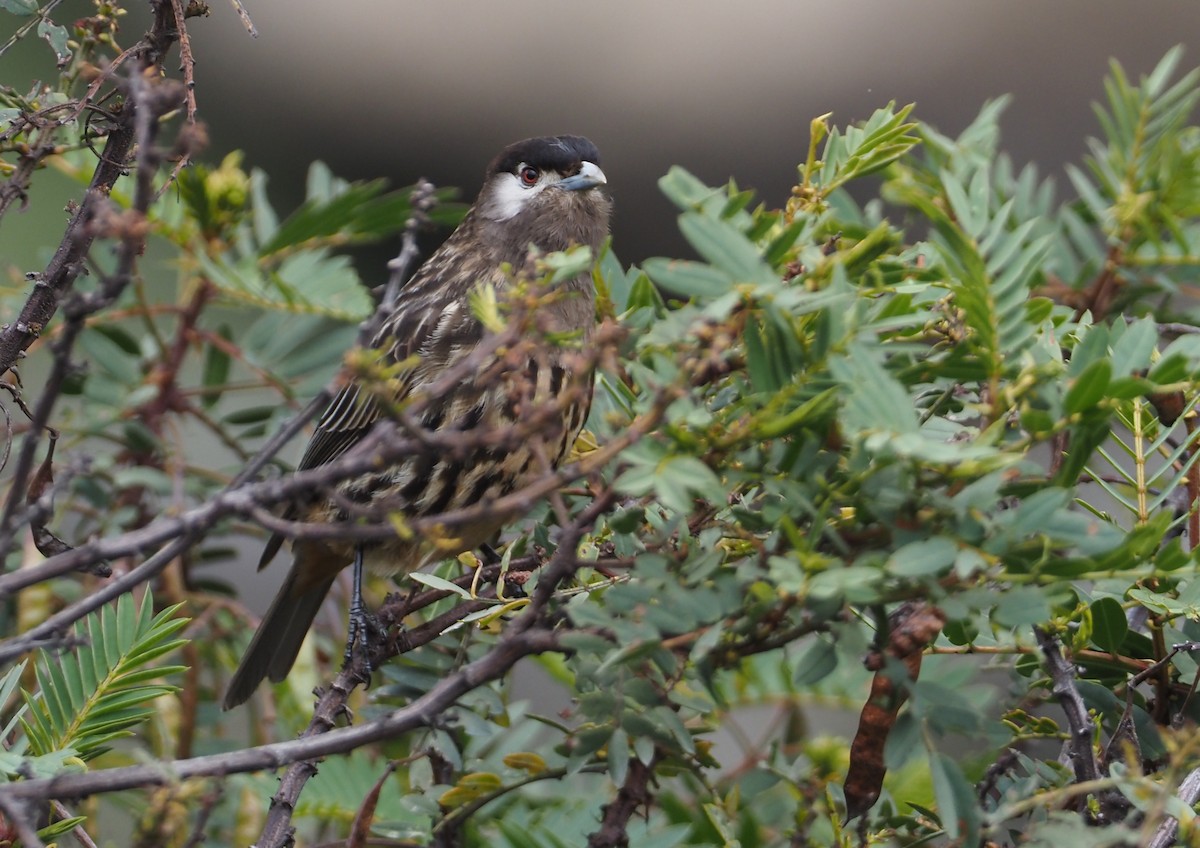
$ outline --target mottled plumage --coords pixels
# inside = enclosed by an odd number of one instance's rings
[[[404,286],[395,308],[371,344],[393,362],[416,360],[400,379],[398,401],[420,392],[475,349],[485,331],[470,309],[469,294],[485,281],[502,290],[510,279],[501,267],[523,268],[531,247],[545,253],[588,244],[596,253],[608,230],[610,202],[598,189],[605,181],[595,146],[580,136],[529,139],[506,148],[491,163],[478,199],[457,229]],[[378,472],[346,481],[337,487],[341,501],[323,496],[293,508],[292,514],[313,522],[346,521],[345,503],[368,505],[381,502],[412,517],[437,514],[501,497],[519,487],[528,476],[541,472],[532,441],[508,452],[482,447],[456,458],[427,451]],[[560,427],[543,434],[542,451],[552,466],[563,460],[583,425],[591,395],[591,374],[570,371],[579,358],[563,348],[540,344],[521,370],[487,382],[474,374],[423,407],[421,426],[433,430],[510,427],[521,413],[555,401],[566,386],[575,386],[579,401],[564,408]],[[348,540],[296,541],[292,568],[252,641],[226,695],[226,710],[246,700],[264,676],[278,682],[288,674],[304,637],[336,575],[354,559],[355,543]],[[319,420],[298,468],[303,470],[329,463],[358,443],[384,412],[369,390],[351,383],[338,394]],[[499,517],[456,529],[456,537],[375,543],[362,547],[363,562],[379,573],[404,574],[442,557],[477,548],[489,540],[505,521]],[[586,345],[594,324],[594,296],[589,273],[560,284],[563,291],[547,305],[541,322],[551,331],[573,333]],[[259,567],[266,566],[283,542],[276,535],[267,545]]]

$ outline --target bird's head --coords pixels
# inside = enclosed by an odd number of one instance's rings
[[[506,248],[503,252],[511,256],[523,256],[531,244],[546,253],[584,244],[596,251],[607,234],[611,204],[602,190],[607,180],[599,164],[599,152],[592,142],[580,136],[563,135],[528,139],[508,146],[490,164],[475,209],[484,237]]]

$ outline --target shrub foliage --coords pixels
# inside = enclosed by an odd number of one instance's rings
[[[339,249],[454,222],[463,209],[443,190],[346,183],[314,163],[304,204],[287,214],[272,208],[263,171],[245,169],[238,153],[206,165],[192,88],[163,72],[180,46],[189,84],[193,7],[156,0],[153,30],[125,52],[113,43],[119,8],[106,2],[68,28],[24,0],[0,0],[0,19],[18,24],[13,43],[43,37],[57,68],[50,84],[0,85],[0,215],[37,203],[49,168],[77,182],[69,229],[0,291],[6,432],[0,550],[5,555],[0,809],[5,837],[31,846],[79,827],[99,842],[118,812],[138,844],[378,844],[520,848],[921,844],[1166,844],[1195,837],[1192,806],[1200,796],[1196,690],[1200,610],[1197,422],[1200,328],[1192,301],[1200,254],[1200,129],[1191,124],[1200,72],[1181,73],[1178,49],[1136,83],[1113,63],[1084,161],[1068,170],[1069,198],[1032,166],[1018,167],[1000,150],[1001,98],[952,138],[891,103],[852,127],[816,118],[787,206],[773,210],[735,183],[711,188],[677,166],[659,181],[696,256],[624,266],[613,251],[543,257],[512,300],[481,295],[474,305],[503,350],[527,331],[545,282],[594,262],[599,300],[596,403],[571,465],[541,485],[527,515],[504,532],[498,565],[468,555],[411,578],[383,610],[407,635],[375,649],[385,661],[368,692],[338,668],[342,630],[318,627],[290,678],[237,714],[219,713],[220,690],[254,622],[217,567],[241,560],[286,496],[354,472],[348,465],[293,479],[278,451],[320,404],[341,367],[366,380],[388,376],[352,346],[385,273],[361,274]],[[541,669],[536,696],[510,673],[515,664]],[[390,450],[422,450],[398,428]],[[422,532],[394,514],[386,532]],[[282,785],[262,772],[286,766]]]

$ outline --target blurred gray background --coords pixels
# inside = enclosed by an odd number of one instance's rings
[[[810,119],[831,110],[837,123],[859,120],[890,100],[917,103],[916,116],[956,135],[986,100],[1009,92],[1016,96],[1004,119],[1005,145],[1017,162],[1036,161],[1052,174],[1082,155],[1085,137],[1098,131],[1090,104],[1103,96],[1102,81],[1111,57],[1119,60],[1134,78],[1148,71],[1171,45],[1194,42],[1200,30],[1200,2],[1082,0],[986,2],[845,0],[836,3],[607,0],[587,4],[538,0],[435,2],[384,0],[246,0],[260,37],[251,39],[225,0],[212,0],[212,17],[192,24],[201,115],[213,131],[214,154],[233,148],[246,149],[249,162],[272,173],[272,195],[286,201],[297,195],[308,161],[320,158],[351,179],[387,176],[400,186],[423,176],[473,197],[490,156],[508,142],[531,135],[567,132],[589,135],[601,149],[616,204],[615,250],[626,262],[682,251],[671,207],[657,191],[656,180],[673,164],[682,164],[713,184],[733,177],[772,204],[783,203],[806,151]],[[1200,50],[1190,49],[1183,65],[1200,64]]]
[[[890,100],[917,103],[916,115],[953,136],[969,122],[984,101],[1010,92],[1015,98],[1004,119],[1004,146],[1019,164],[1034,160],[1052,175],[1083,155],[1085,137],[1098,131],[1090,103],[1100,98],[1110,57],[1120,60],[1135,80],[1175,44],[1189,46],[1183,66],[1199,64],[1200,3],[1189,0],[1081,0],[984,2],[847,0],[836,3],[606,0],[588,4],[539,0],[432,2],[428,0],[245,0],[260,36],[251,38],[228,0],[211,0],[211,17],[190,21],[200,115],[211,129],[213,163],[232,148],[246,150],[248,164],[269,172],[271,197],[282,212],[302,200],[306,166],[318,158],[349,179],[387,177],[398,187],[423,176],[440,185],[461,186],[466,199],[474,198],[486,163],[503,145],[526,136],[567,132],[587,135],[600,146],[616,205],[615,251],[626,262],[687,251],[655,182],[673,164],[682,164],[712,184],[734,177],[772,205],[782,204],[805,152],[811,118],[831,110],[838,125],[862,119]],[[0,228],[0,276],[20,285],[19,273],[43,264],[54,244],[38,237],[44,226],[11,214]],[[0,81],[24,89],[30,74],[48,80],[54,73],[49,48],[31,37],[0,59]],[[365,280],[382,277],[391,245],[358,257]],[[131,44],[148,24],[148,5],[135,8],[122,27],[121,44]],[[53,16],[66,23],[91,11],[87,0],[65,0]],[[79,188],[46,179],[33,188],[73,197]],[[16,17],[0,15],[0,40],[5,40]]]

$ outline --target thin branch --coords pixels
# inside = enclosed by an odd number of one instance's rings
[[[49,20],[48,16],[51,11],[60,4],[63,0],[48,0],[45,6],[39,9],[26,23],[22,24],[6,42],[0,46],[0,57],[20,40],[24,37],[35,27],[45,21]]]
[[[388,262],[389,276],[374,316],[359,329],[359,345],[368,346],[393,310],[403,285],[412,274],[419,253],[417,238],[420,229],[428,224],[430,212],[437,203],[434,184],[421,177],[412,190],[410,196],[410,214],[406,221],[401,241],[401,249],[397,256]]]
[[[556,634],[544,628],[524,629],[509,628],[504,637],[484,656],[444,678],[420,698],[376,720],[361,725],[337,729],[323,734],[224,753],[168,762],[136,765],[0,785],[0,809],[17,802],[55,798],[78,798],[139,787],[166,785],[176,781],[199,777],[213,777],[276,768],[296,762],[347,752],[427,725],[430,719],[452,706],[462,695],[505,674],[516,662],[527,656],[562,649]]]
[[[1069,729],[1069,748],[1077,783],[1091,783],[1099,780],[1105,776],[1092,744],[1095,728],[1086,706],[1075,685],[1075,668],[1064,656],[1057,638],[1042,628],[1034,627],[1035,636],[1045,659],[1046,667],[1052,682],[1052,693],[1057,697],[1066,717]],[[1114,790],[1104,790],[1099,793],[1100,806],[1094,817],[1098,825],[1120,820],[1128,808],[1128,803],[1120,793]]]
[[[0,327],[0,374],[11,369],[43,331],[55,313],[62,298],[70,290],[82,269],[84,261],[97,234],[94,224],[98,214],[107,205],[109,194],[119,178],[123,175],[136,139],[138,110],[134,109],[122,115],[108,135],[104,150],[82,202],[69,223],[57,250],[44,271],[35,278],[34,288],[15,323]],[[126,53],[140,58],[136,77],[159,64],[178,34],[169,5],[165,2],[156,2],[154,25],[148,34]]]
[[[31,822],[32,818],[30,809],[33,805],[29,799],[22,799],[7,797],[0,793],[0,812],[15,831],[21,842],[22,848],[46,848],[37,833],[35,828]]]
[[[1168,848],[1176,844],[1176,840],[1179,824],[1178,820],[1172,817],[1167,817],[1158,827],[1150,841],[1146,843],[1146,848]],[[1180,785],[1177,795],[1185,807],[1193,807],[1200,798],[1200,767],[1189,773]]]
[[[639,809],[646,807],[652,799],[649,786],[654,776],[654,769],[661,758],[657,748],[650,764],[644,763],[636,756],[629,759],[626,778],[613,801],[605,806],[600,827],[589,835],[586,848],[626,848],[629,844],[628,827],[630,821]]]
[[[82,825],[77,825],[72,829],[71,834],[80,844],[84,848],[99,848],[91,837],[84,829]],[[61,819],[66,819],[73,818],[74,814],[59,802],[53,802],[52,805],[57,816]]]
[[[617,495],[609,488],[581,511],[563,531],[554,555],[544,568],[529,604],[518,618],[509,624],[499,642],[476,665],[499,652],[509,643],[540,632],[556,642],[552,629],[542,630],[544,615],[558,586],[580,566],[575,553],[584,534],[611,505]],[[298,758],[281,779],[279,791],[273,797],[261,838],[255,843],[258,848],[280,848],[289,844],[291,829],[290,821],[301,791],[316,770],[310,758]],[[344,669],[323,694],[308,727],[301,736],[304,740],[342,732],[331,729],[338,716],[344,713],[349,695],[359,682],[355,669]],[[454,610],[423,626],[426,637],[435,638],[450,624],[461,619],[462,612]],[[372,661],[383,660],[414,647],[415,632],[407,635],[404,646],[387,646],[382,657],[373,654]],[[428,716],[437,715],[454,701],[450,701],[439,709],[429,711]],[[473,688],[495,678],[489,676],[469,688]],[[414,702],[413,707],[430,696],[426,695]]]
[[[190,38],[186,30],[185,21],[185,11],[181,0],[170,0],[178,32],[178,38],[180,49],[181,65],[180,69],[183,74],[186,91],[187,113],[187,122],[194,125],[197,108],[194,91],[195,86],[194,75],[194,69],[195,61],[192,53]]]

